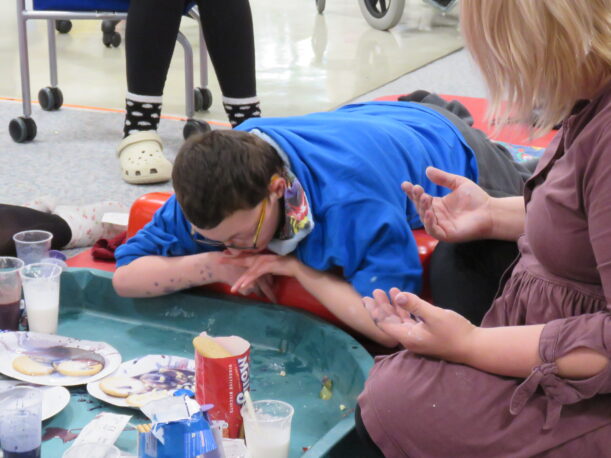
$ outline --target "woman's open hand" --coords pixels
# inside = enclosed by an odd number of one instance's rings
[[[414,204],[427,232],[432,236],[440,240],[448,242],[463,242],[478,239],[486,238],[491,234],[493,223],[491,205],[491,197],[480,187],[472,181],[464,177],[448,173],[433,167],[428,167],[426,171],[427,177],[435,184],[449,188],[451,193],[443,197],[434,197],[425,193],[423,187],[405,181],[402,185],[402,189]]]
[[[388,295],[382,290],[374,290],[373,298],[367,297],[363,298],[364,304],[377,326],[382,330],[397,340],[406,348],[415,353],[435,357],[453,362],[461,363],[465,361],[471,349],[471,343],[478,329],[465,318],[453,311],[437,307],[423,300],[411,293],[401,292],[396,288],[392,288]]]

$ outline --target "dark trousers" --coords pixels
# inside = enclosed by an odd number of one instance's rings
[[[163,91],[183,12],[187,3],[185,0],[131,0],[126,27],[126,55],[128,92],[140,95],[161,96]],[[248,0],[197,0],[202,23],[202,27],[208,51],[224,97],[239,98],[256,96],[254,38],[251,12]]]
[[[12,237],[15,233],[27,230],[44,230],[53,233],[52,246],[53,249],[60,249],[66,245],[71,239],[72,235],[71,229],[65,220],[56,215],[45,213],[25,207],[2,204],[0,204],[0,256],[15,256],[15,246]]]
[[[431,258],[429,274],[433,303],[441,307],[453,310],[459,313],[476,325],[480,324],[485,314],[490,307],[497,293],[502,275],[507,270],[518,255],[518,248],[515,242],[492,240],[479,240],[465,243],[450,243],[440,242],[435,249]]]

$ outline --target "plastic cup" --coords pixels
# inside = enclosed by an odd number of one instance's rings
[[[224,446],[223,441],[223,427],[224,421],[214,421],[214,420],[210,422],[210,428],[213,434],[214,440],[217,445],[217,453],[219,458],[225,458]]]
[[[80,444],[74,445],[64,452],[61,458],[118,458],[121,454],[119,449],[113,445],[98,443],[82,443]]]
[[[247,407],[242,407],[241,412],[243,417],[246,442],[247,448],[252,458],[287,458],[289,453],[289,449],[292,417],[294,413],[293,407],[289,404],[285,402],[276,400],[262,400],[253,402],[255,413],[255,418],[249,415]]]
[[[0,395],[0,443],[5,458],[40,458],[41,438],[42,393],[39,389],[30,387],[16,387]]]
[[[51,334],[55,334],[57,329],[59,310],[59,299],[60,277],[62,271],[61,267],[55,264],[45,263],[33,263],[25,266],[20,272],[29,327],[29,331]]]
[[[39,230],[30,230],[19,232],[13,235],[13,239],[16,247],[17,257],[24,261],[26,265],[39,262],[43,259],[49,257],[49,252],[51,245],[53,234],[47,231]]]
[[[22,289],[20,276],[19,273],[24,265],[23,261],[14,257],[0,257],[0,329],[11,330],[18,330],[20,314],[20,306]]]

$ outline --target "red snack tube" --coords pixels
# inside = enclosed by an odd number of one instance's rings
[[[204,331],[192,341],[195,348],[195,368],[196,400],[201,405],[213,403],[214,407],[208,413],[212,420],[225,422],[223,433],[224,437],[239,438],[242,422],[240,410],[245,401],[244,392],[250,389],[250,343],[239,336],[215,337],[208,336]]]

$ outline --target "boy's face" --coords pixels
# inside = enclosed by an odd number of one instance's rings
[[[278,227],[279,221],[279,202],[284,190],[283,183],[278,183],[273,186],[276,190],[270,189],[271,193],[266,198],[253,208],[244,210],[238,210],[225,219],[218,225],[211,229],[205,229],[193,228],[196,232],[207,239],[220,242],[226,245],[228,252],[234,255],[256,253],[265,250],[268,244],[272,239]]]

